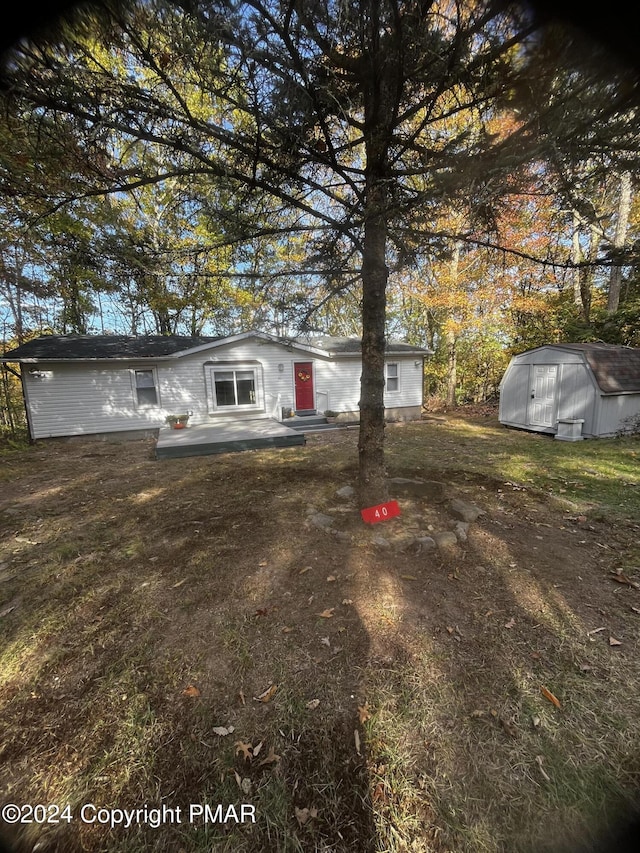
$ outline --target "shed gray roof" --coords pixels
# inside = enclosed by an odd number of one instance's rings
[[[606,394],[612,394],[624,392],[640,391],[640,349],[601,343],[553,344],[555,348],[582,352],[588,363],[601,390]]]

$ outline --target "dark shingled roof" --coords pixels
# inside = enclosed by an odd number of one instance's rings
[[[35,359],[40,360],[119,359],[158,357],[171,355],[201,345],[219,340],[219,337],[158,336],[89,335],[46,335],[28,342],[5,354],[4,359],[18,361]]]
[[[553,345],[557,348],[583,352],[592,370],[597,383],[604,394],[613,394],[623,392],[640,391],[640,349],[599,343],[580,343],[578,344],[563,344]]]
[[[169,336],[80,335],[45,335],[24,344],[6,353],[1,359],[6,361],[59,360],[156,358],[173,355],[209,343],[225,340],[226,336],[207,337]],[[302,346],[310,346],[325,350],[336,355],[360,354],[362,342],[357,338],[344,338],[325,336],[318,336],[313,338],[282,339],[282,344],[297,343]],[[427,353],[430,351],[404,343],[388,342],[387,353]],[[267,336],[277,341],[277,336]]]
[[[307,341],[310,346],[325,350],[333,354],[359,354],[361,351],[361,339],[357,338],[326,336],[316,336],[306,339],[298,338],[300,343]],[[387,341],[386,346],[386,352],[399,354],[404,353],[418,353],[427,354],[431,351],[420,347],[401,342],[393,341]]]

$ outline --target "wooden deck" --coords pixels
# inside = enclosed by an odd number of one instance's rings
[[[258,420],[195,425],[177,430],[163,426],[159,431],[156,447],[156,459],[166,459],[215,454],[273,447],[287,447],[304,445],[306,440],[303,432],[287,427],[273,419],[266,418]]]

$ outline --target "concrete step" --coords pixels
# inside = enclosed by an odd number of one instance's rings
[[[307,427],[292,427],[296,431],[304,432],[305,434],[327,430],[340,428],[342,425],[335,423],[328,423],[319,423],[311,425]]]
[[[320,426],[327,426],[327,419],[323,416],[314,415],[312,416],[295,416],[291,418],[287,418],[282,421],[283,425],[295,430],[303,431]]]

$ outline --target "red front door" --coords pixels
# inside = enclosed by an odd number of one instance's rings
[[[311,410],[315,410],[315,399],[313,383],[313,366],[312,362],[299,362],[294,364],[295,404],[296,411]]]

